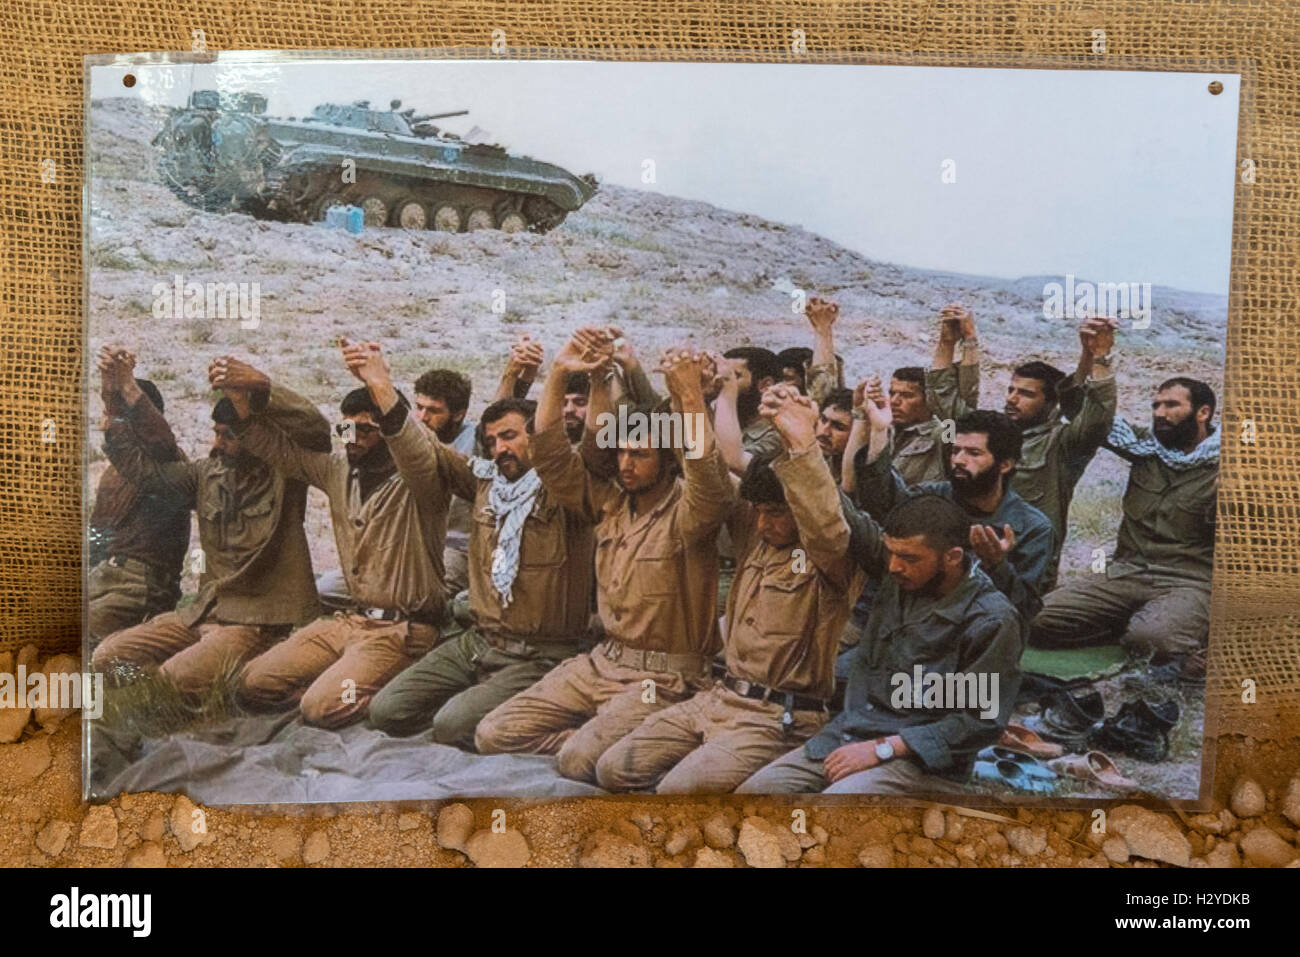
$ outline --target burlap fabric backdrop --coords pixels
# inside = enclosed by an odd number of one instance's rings
[[[1225,405],[1210,701],[1221,732],[1283,737],[1300,728],[1300,484],[1295,475],[1300,455],[1300,251],[1300,191],[1296,187],[1300,161],[1300,8],[1286,0],[1253,3],[981,2],[760,3],[696,2],[509,3],[285,2],[274,7],[226,2],[66,0],[60,3],[9,3],[3,15],[4,58],[0,78],[0,193],[4,209],[1,383],[6,401],[0,424],[0,651],[34,639],[47,651],[75,648],[79,643],[81,598],[83,379],[81,232],[83,101],[82,54],[191,49],[195,30],[202,30],[207,50],[365,48],[483,49],[501,29],[513,57],[561,48],[591,57],[656,58],[801,59],[791,48],[796,29],[806,37],[807,57],[868,56],[879,62],[1104,67],[1143,58],[1150,66],[1238,68],[1246,75],[1239,160],[1253,160],[1257,181],[1237,184],[1237,220]],[[1095,116],[1063,123],[1062,150],[1075,137],[1105,135]],[[1242,680],[1256,682],[1257,702],[1242,702]],[[1256,443],[1239,441],[1246,418],[1255,423]],[[1094,53],[1094,30],[1105,30],[1105,53]]]

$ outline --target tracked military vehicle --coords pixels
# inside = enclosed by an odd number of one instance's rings
[[[261,218],[308,222],[322,221],[333,205],[361,206],[366,225],[454,231],[485,229],[544,232],[554,228],[595,194],[597,184],[593,175],[576,176],[557,166],[508,152],[502,146],[468,142],[435,126],[432,121],[469,111],[421,115],[393,100],[389,110],[372,110],[366,100],[348,104],[323,104],[301,119],[265,116],[267,99],[259,94],[195,90],[185,108],[174,108],[153,143],[159,150],[159,168],[168,187],[187,204],[209,211],[239,211]]]

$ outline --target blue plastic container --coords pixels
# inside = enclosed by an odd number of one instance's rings
[[[345,206],[333,206],[327,210],[326,223],[327,228],[341,228],[354,235],[361,234],[364,228],[364,216],[363,211],[360,207],[349,205]]]

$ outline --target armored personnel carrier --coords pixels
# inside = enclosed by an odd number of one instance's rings
[[[267,99],[260,94],[194,90],[185,108],[174,108],[153,143],[159,149],[159,168],[168,187],[187,204],[209,211],[239,211],[261,218],[308,222],[322,221],[333,205],[361,206],[366,225],[456,231],[484,229],[544,232],[560,224],[569,212],[579,209],[597,190],[593,175],[576,176],[555,165],[510,153],[501,146],[471,143],[438,128],[432,121],[468,111],[421,115],[393,100],[388,110],[371,110],[368,101],[319,105],[303,119],[266,117]]]

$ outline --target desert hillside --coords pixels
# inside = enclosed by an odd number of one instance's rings
[[[980,325],[984,350],[983,401],[998,409],[1010,366],[1032,356],[1072,369],[1078,349],[1073,320],[1042,319],[1042,284],[1061,277],[994,278],[943,273],[874,261],[799,227],[657,193],[604,185],[593,200],[550,234],[447,233],[375,229],[356,236],[314,225],[262,222],[243,215],[202,213],[178,201],[158,180],[151,142],[162,116],[132,99],[118,98],[93,102],[88,147],[90,356],[103,341],[118,341],[138,351],[141,375],[155,380],[165,395],[168,417],[189,455],[206,455],[210,433],[206,366],[213,356],[233,352],[314,399],[333,421],[341,395],[353,386],[333,344],[340,335],[382,341],[405,388],[423,370],[438,366],[456,368],[474,380],[473,416],[491,395],[511,340],[526,330],[553,350],[574,327],[585,323],[620,324],[644,359],[653,359],[664,346],[687,340],[719,349],[748,343],[777,349],[811,343],[806,324],[791,308],[792,289],[836,299],[842,308],[836,343],[853,378],[929,361],[938,309],[954,299],[971,307]],[[1136,421],[1147,422],[1150,387],[1171,374],[1192,374],[1221,387],[1227,298],[1156,287],[1151,328],[1120,333],[1121,410]],[[238,319],[155,319],[152,309],[154,283],[173,283],[175,275],[201,282],[259,282],[262,320],[256,330],[241,330]],[[1124,475],[1122,463],[1103,451],[1080,485],[1063,572],[1085,568],[1094,547],[1112,545]],[[336,564],[324,503],[314,492],[310,534],[318,570]],[[92,484],[102,468],[98,434],[92,436]]]

